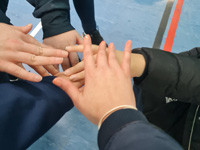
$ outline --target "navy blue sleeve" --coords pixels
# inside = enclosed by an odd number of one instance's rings
[[[41,82],[37,83],[25,81],[21,80],[13,82],[9,82],[8,80],[2,80],[5,74],[0,73],[1,78],[0,83],[0,141],[0,145],[1,149],[6,150],[20,150],[28,148],[28,147],[46,132],[69,110],[73,107],[73,104],[69,97],[60,89],[52,84],[52,79],[55,77],[45,77]]]
[[[39,18],[41,18],[43,28],[43,32],[44,32],[43,38],[46,38],[63,33],[74,29],[70,22],[70,9],[69,0],[26,0],[35,7],[35,9],[33,13],[34,17]]]
[[[146,149],[153,150],[183,150],[179,144],[173,139],[161,130],[158,128],[154,126],[149,123],[148,122],[142,113],[136,110],[128,109],[122,109],[111,114],[103,123],[99,131],[98,136],[98,143],[100,150],[134,150],[132,149],[139,150],[148,150]]]

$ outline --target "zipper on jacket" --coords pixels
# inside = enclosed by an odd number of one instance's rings
[[[199,108],[199,104],[196,109],[195,115],[193,121],[190,135],[189,141],[188,150],[190,150],[191,146],[191,142],[193,134],[194,127],[196,120],[197,115]]]

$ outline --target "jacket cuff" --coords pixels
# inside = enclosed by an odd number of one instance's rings
[[[145,60],[146,64],[143,74],[139,77],[132,78],[134,79],[134,83],[137,84],[139,84],[146,76],[148,72],[149,62],[150,64],[150,59],[148,55],[145,51],[141,50],[144,48],[135,48],[137,49],[133,49],[132,52],[133,53],[139,54],[143,55],[143,56]]]
[[[42,19],[43,34],[44,32],[43,39],[46,38],[57,35],[62,33],[67,32],[71,30],[74,30],[74,28],[70,23],[70,17],[66,17],[70,14],[66,13],[68,12],[62,11],[62,14],[60,10],[58,11],[53,11],[46,14],[42,16],[41,21]]]
[[[124,126],[128,124],[129,123],[136,121],[143,121],[147,122],[147,120],[143,114],[139,111],[132,109],[122,109],[113,113],[107,118],[106,119],[102,124],[98,134],[98,144],[100,149],[104,149],[107,143],[112,136],[119,130]]]

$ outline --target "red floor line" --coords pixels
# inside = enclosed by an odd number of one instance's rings
[[[178,25],[179,19],[181,14],[182,6],[183,6],[184,0],[178,0],[176,6],[172,19],[169,29],[166,40],[164,46],[163,50],[170,52],[171,52],[174,41],[175,36]]]

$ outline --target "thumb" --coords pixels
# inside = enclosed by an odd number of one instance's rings
[[[27,24],[29,25],[18,27],[20,26],[14,26],[14,28],[24,33],[25,34],[26,34],[31,31],[32,27],[32,24]]]
[[[69,80],[65,78],[67,77],[58,77],[53,80],[53,84],[54,84],[59,87],[68,94],[68,95],[72,100],[74,104],[75,105],[76,105],[80,94],[80,93],[79,89]]]
[[[78,46],[79,45],[83,44],[83,38],[79,35],[78,34],[77,41]]]

